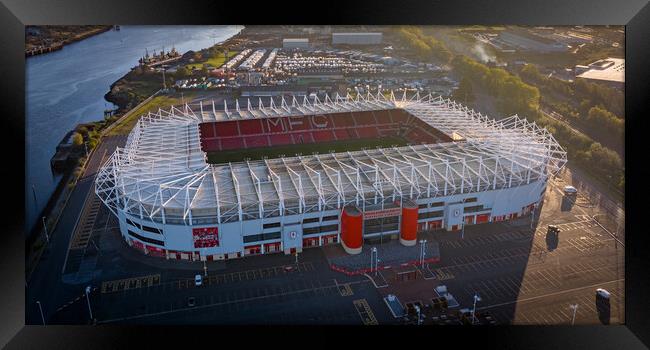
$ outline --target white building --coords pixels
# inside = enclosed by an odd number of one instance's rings
[[[625,59],[617,58],[608,58],[599,60],[592,63],[587,66],[581,65],[577,65],[575,68],[576,78],[584,79],[596,82],[605,83],[614,86],[623,87],[625,80]]]
[[[284,39],[283,40],[283,48],[286,49],[293,49],[297,48],[301,49],[305,49],[309,48],[309,39],[307,38],[286,38]]]
[[[308,247],[339,243],[351,254],[363,250],[363,239],[383,234],[396,237],[405,245],[415,244],[419,230],[442,229],[458,232],[464,226],[512,219],[529,213],[542,201],[548,180],[566,164],[566,154],[548,131],[515,116],[496,121],[441,97],[415,95],[412,99],[369,95],[326,98],[299,96],[272,100],[230,104],[219,109],[212,105],[186,106],[143,116],[129,135],[125,147],[116,150],[98,172],[95,193],[119,220],[120,232],[128,244],[148,254],[172,259],[215,260],[275,252],[293,253]],[[380,137],[387,132],[403,132],[405,138],[424,141],[410,146],[215,164],[207,164],[206,151],[233,150],[250,147],[271,147],[292,140],[322,142],[358,137]]]
[[[357,32],[355,33],[332,33],[332,44],[335,45],[339,44],[356,45],[372,45],[381,44],[382,40],[382,32]]]

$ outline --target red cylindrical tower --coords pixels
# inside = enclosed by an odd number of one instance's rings
[[[362,250],[363,237],[362,232],[363,216],[361,211],[356,206],[347,206],[343,208],[341,219],[341,242],[345,251],[350,254],[359,254]]]
[[[416,244],[417,240],[418,209],[418,205],[412,201],[408,200],[404,200],[402,204],[401,231],[400,229],[400,243],[406,246],[412,246]]]

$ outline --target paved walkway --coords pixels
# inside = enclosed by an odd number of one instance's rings
[[[78,294],[79,290],[78,286],[69,286],[62,284],[62,272],[71,240],[72,233],[78,221],[81,212],[94,180],[94,176],[99,168],[102,155],[112,153],[116,147],[124,144],[125,138],[113,137],[104,139],[92,156],[83,177],[79,181],[75,187],[56,227],[51,233],[50,240],[38,264],[35,268],[27,285],[25,301],[25,312],[26,324],[40,324],[42,321],[36,301],[40,301],[46,321],[52,316],[60,305]]]
[[[354,255],[340,254],[343,249],[340,245],[323,248],[330,264],[350,272],[360,272],[370,268],[372,248],[376,248],[378,257],[378,266],[381,268],[395,267],[404,264],[412,264],[419,263],[421,251],[421,247],[419,243],[413,246],[408,247],[404,246],[397,240],[390,240],[381,244],[365,244],[361,253]],[[438,243],[434,240],[428,237],[424,259],[439,259],[440,253]]]

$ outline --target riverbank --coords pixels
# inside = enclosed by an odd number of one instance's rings
[[[114,82],[110,86],[110,90],[104,96],[105,100],[118,106],[117,114],[122,115],[144,101],[162,88],[162,74],[153,70],[136,67]],[[179,65],[192,64],[199,65],[209,60],[211,50],[218,48],[226,50],[238,50],[246,39],[246,28],[243,28],[240,32],[234,35],[220,43],[195,51],[190,50],[186,52],[182,53],[182,59],[174,63]],[[182,78],[173,73],[167,73],[165,79],[166,86],[172,86],[176,80]],[[197,60],[196,57],[202,57]],[[137,64],[136,60],[133,65]]]
[[[25,56],[29,57],[56,51],[61,49],[66,45],[83,40],[92,36],[111,30],[114,26],[110,25],[101,25],[99,26],[26,26],[26,37]]]
[[[59,184],[61,176],[51,174],[51,159],[64,135],[81,123],[90,123],[100,125],[113,123],[118,117],[104,116],[104,112],[116,108],[104,99],[110,85],[128,73],[147,49],[151,52],[173,47],[181,53],[211,46],[228,38],[241,30],[242,26],[121,26],[119,31],[109,30],[99,35],[94,35],[49,55],[39,55],[26,59],[26,160],[25,188],[26,212],[26,235],[36,226],[40,228],[45,206]],[[158,80],[158,84],[162,87],[162,81]],[[156,85],[152,92],[160,88]],[[49,218],[52,214],[44,214]]]

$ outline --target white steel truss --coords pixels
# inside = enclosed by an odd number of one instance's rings
[[[361,207],[382,205],[403,198],[427,198],[508,188],[546,179],[561,170],[566,163],[566,153],[547,130],[516,116],[494,120],[450,100],[430,95],[398,98],[391,92],[388,98],[383,94],[327,97],[322,101],[304,96],[270,99],[264,107],[263,101],[234,101],[235,112],[229,111],[227,106],[206,108],[186,105],[143,115],[128,137],[125,147],[117,149],[97,173],[96,193],[115,215],[119,211],[154,222],[194,225],[271,217],[340,208],[351,202]],[[208,164],[200,144],[199,123],[213,121],[378,110],[401,108],[456,140],[452,142],[336,153],[308,155],[222,164]]]

